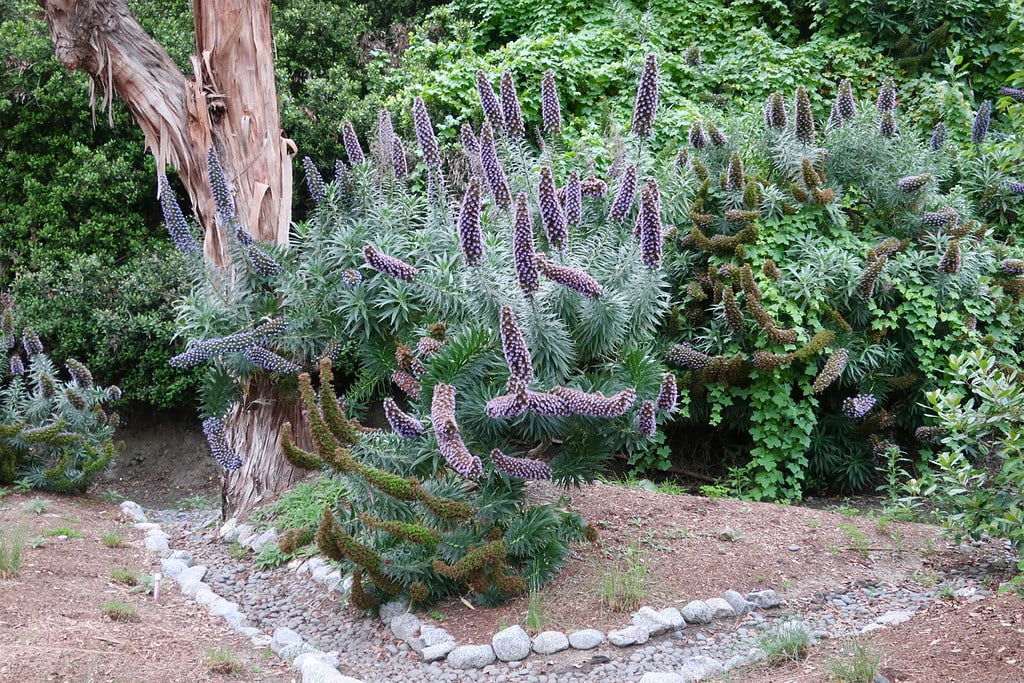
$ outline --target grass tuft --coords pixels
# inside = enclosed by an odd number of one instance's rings
[[[16,577],[20,571],[21,554],[25,543],[25,530],[20,527],[12,531],[0,530],[0,579],[10,579]]]
[[[216,674],[237,676],[244,672],[245,668],[231,649],[226,647],[207,647],[204,658],[207,669],[212,673]]]
[[[125,542],[124,537],[114,532],[107,532],[102,534],[101,539],[101,543],[108,548],[120,548],[125,546]]]
[[[81,538],[85,535],[80,531],[71,527],[64,526],[55,528],[45,529],[40,532],[42,536],[48,536],[52,537],[61,536],[65,536],[68,538]]]
[[[801,661],[808,655],[811,643],[811,637],[809,632],[803,624],[788,622],[774,626],[759,637],[758,647],[766,653],[767,660],[772,663],[780,663],[788,661]]]
[[[114,621],[131,622],[136,622],[141,620],[137,610],[133,605],[120,601],[106,601],[101,605],[102,613],[108,618]]]
[[[875,679],[882,655],[865,646],[858,639],[854,637],[848,658],[832,660],[829,665],[829,671],[834,680],[840,683],[872,683]]]
[[[124,568],[115,568],[111,570],[110,577],[114,583],[131,586],[135,586],[139,584],[139,574],[132,570]]]
[[[642,553],[635,547],[626,548],[620,558],[613,562],[600,574],[599,595],[602,606],[617,612],[629,612],[638,609],[647,595],[649,582],[647,569],[643,563]]]

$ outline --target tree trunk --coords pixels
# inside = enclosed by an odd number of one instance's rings
[[[206,165],[207,149],[216,147],[224,172],[233,189],[237,215],[257,240],[287,244],[292,190],[291,155],[295,146],[281,134],[273,67],[273,44],[268,0],[193,0],[197,53],[192,59],[194,78],[186,78],[163,49],[135,20],[124,0],[37,0],[47,23],[58,59],[70,70],[84,70],[90,77],[91,103],[95,109],[97,94],[101,95],[101,106],[109,110],[115,93],[122,97],[143,132],[161,170],[168,164],[177,170],[204,230],[204,252],[208,263],[217,268],[230,268],[222,226],[218,226]],[[291,420],[300,443],[306,431],[298,405],[277,399],[273,386],[265,381],[252,381],[245,386],[243,403],[234,407],[226,419],[228,441],[245,462],[242,468],[226,477],[226,506],[235,514],[242,514],[303,476],[280,453],[280,427]]]

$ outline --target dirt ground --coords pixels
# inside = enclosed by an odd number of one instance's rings
[[[111,570],[123,568],[152,575],[160,564],[142,549],[142,534],[118,518],[118,507],[97,498],[115,491],[148,507],[174,507],[200,495],[216,508],[220,489],[219,475],[196,424],[154,423],[123,433],[127,449],[88,498],[10,494],[0,499],[0,532],[22,531],[31,541],[24,550],[20,575],[0,581],[0,681],[84,681],[160,683],[179,681],[293,681],[297,676],[272,655],[255,649],[165,581],[159,599],[112,580]],[[599,484],[569,494],[565,500],[599,529],[599,542],[577,548],[566,569],[540,596],[546,627],[569,629],[579,627],[618,628],[628,623],[628,615],[602,607],[598,585],[610,567],[630,562],[646,570],[645,604],[667,606],[719,595],[728,587],[743,591],[767,587],[777,589],[796,614],[822,592],[839,591],[861,580],[895,587],[943,579],[953,569],[985,560],[990,563],[990,589],[1007,578],[1012,567],[999,542],[961,552],[934,527],[852,516],[849,512],[664,494]],[[1024,598],[1008,595],[971,603],[961,599],[946,600],[906,622],[860,639],[882,659],[878,671],[893,683],[1021,683],[1024,679]],[[523,599],[494,610],[470,610],[457,600],[438,606],[435,615],[462,642],[486,642],[501,624],[526,623],[527,601]],[[828,670],[845,643],[825,641],[800,662],[737,671],[727,680],[757,683],[823,683],[837,680]],[[128,602],[138,611],[138,621],[115,621],[103,615],[104,601]],[[236,673],[220,673],[213,660],[218,648],[238,664]],[[124,547],[108,548],[100,539],[111,532],[124,538]],[[78,539],[49,535],[62,529],[82,533]]]

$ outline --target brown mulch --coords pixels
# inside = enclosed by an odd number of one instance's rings
[[[231,631],[224,622],[179,593],[171,581],[165,579],[158,599],[111,580],[111,569],[120,568],[152,574],[159,571],[159,561],[143,549],[143,533],[120,520],[117,506],[87,499],[44,494],[37,497],[46,502],[45,511],[40,514],[24,509],[36,496],[10,495],[0,499],[0,531],[9,535],[19,529],[27,539],[42,539],[44,543],[35,548],[31,541],[24,546],[19,576],[0,580],[0,681],[69,681],[149,683],[239,681],[277,682],[294,681],[296,676],[274,654],[254,649],[248,640]],[[137,609],[138,621],[115,621],[103,615],[103,603],[118,600]],[[208,656],[217,647],[227,652],[238,665],[236,673],[222,674]],[[116,533],[124,539],[124,547],[110,549],[100,541],[104,533]],[[65,527],[81,533],[83,537],[60,539],[43,533]]]
[[[729,587],[742,592],[773,587],[787,603],[781,613],[799,613],[821,593],[843,591],[859,582],[902,587],[945,578],[951,570],[984,560],[992,564],[989,589],[1010,575],[1001,542],[958,549],[935,527],[846,514],[828,510],[664,494],[597,483],[574,492],[541,491],[550,498],[563,497],[601,533],[597,543],[576,546],[564,572],[539,595],[544,628],[620,628],[629,623],[630,612],[613,610],[601,601],[600,579],[628,559],[645,569],[644,605],[680,607],[690,600],[718,596]],[[275,657],[256,649],[166,582],[159,600],[110,581],[110,570],[118,566],[155,573],[160,563],[142,549],[142,533],[119,520],[116,506],[88,499],[41,495],[50,503],[43,515],[24,510],[33,496],[10,495],[0,500],[0,530],[25,529],[29,537],[41,537],[42,530],[68,526],[82,532],[84,538],[46,538],[45,546],[25,548],[20,576],[0,582],[0,681],[289,681],[297,676]],[[1024,600],[1016,596],[999,596],[972,603],[962,599],[941,602],[907,622],[866,636],[860,641],[881,656],[879,671],[894,683],[920,682],[1019,683],[1024,680]],[[500,626],[526,623],[528,601],[526,596],[497,609],[471,609],[457,598],[434,608],[433,617],[462,643],[487,642]],[[749,668],[731,674],[731,681],[823,683],[836,680],[828,669],[849,642],[824,641],[802,662]],[[139,609],[138,622],[113,622],[101,614],[105,600],[124,600]],[[228,648],[243,670],[236,674],[217,673],[207,658],[209,648]],[[114,530],[127,540],[124,548],[106,548],[99,539]]]

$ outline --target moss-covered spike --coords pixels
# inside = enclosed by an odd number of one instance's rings
[[[300,394],[310,429],[315,449],[322,458],[332,453],[340,446],[323,419],[323,415],[317,402],[309,373],[300,373],[298,380]]]
[[[812,161],[807,157],[803,157],[801,164],[801,177],[805,188],[809,191],[819,187],[822,181]]]
[[[429,600],[429,590],[422,582],[413,582],[408,588],[408,590],[410,601],[413,605],[424,604]]]
[[[782,274],[777,264],[773,259],[769,258],[764,263],[762,267],[762,271],[770,280],[776,281],[780,279]]]
[[[740,270],[740,285],[743,291],[746,295],[747,302],[753,301],[759,303],[761,302],[762,294],[754,279],[752,268],[749,263],[744,263]]]
[[[505,573],[501,567],[492,574],[492,582],[497,589],[502,592],[511,595],[519,595],[525,593],[528,587],[526,581],[520,576]]]
[[[355,568],[352,573],[352,585],[349,595],[349,600],[353,607],[360,611],[367,612],[374,610],[379,606],[378,600],[370,593],[365,590],[362,581],[362,573],[359,568]]]
[[[28,443],[40,443],[49,442],[62,433],[66,425],[64,420],[60,419],[52,424],[44,427],[31,428],[22,430],[20,433],[21,438]]]
[[[475,516],[479,510],[469,504],[446,498],[431,495],[419,488],[418,499],[422,505],[439,518],[449,521],[459,521],[469,519]]]
[[[323,457],[323,461],[337,473],[347,473],[356,469],[358,464],[351,455],[348,449],[338,446],[331,452]]]
[[[339,445],[348,445],[356,442],[358,431],[353,421],[348,419],[341,408],[333,387],[333,376],[331,358],[323,358],[320,362],[320,404],[323,418],[332,435]]]
[[[422,494],[419,484],[388,472],[363,464],[358,464],[354,470],[369,484],[380,491],[392,497],[405,501],[413,501],[418,499]]]
[[[592,543],[596,542],[599,538],[599,533],[593,525],[588,523],[584,526],[583,531],[584,537],[588,542]]]
[[[722,287],[721,297],[726,320],[731,330],[737,334],[743,334],[746,329],[745,320],[741,310],[735,298],[734,292],[731,285],[726,285]]]
[[[835,333],[830,330],[821,330],[815,334],[808,343],[795,351],[793,355],[798,360],[804,361],[820,353],[834,342],[835,338]]]
[[[335,536],[335,530],[340,532],[330,506],[325,506],[316,532],[315,539],[320,552],[332,560],[339,561],[346,559],[345,555],[342,551],[341,547],[337,542]]]
[[[282,428],[281,439],[282,451],[287,461],[297,468],[307,470],[317,470],[323,467],[323,461],[314,454],[301,449],[294,445],[291,436],[291,426],[290,422],[286,422]]]
[[[291,555],[301,548],[314,541],[316,533],[311,527],[303,526],[304,527],[288,529],[281,534],[278,539],[278,547],[282,553]]]
[[[360,518],[364,523],[373,528],[387,533],[412,543],[427,546],[436,546],[441,542],[442,538],[440,534],[420,524],[381,520],[367,513],[363,513]]]
[[[0,424],[0,438],[11,438],[17,436],[21,431],[25,429],[25,423],[19,423],[15,424]]]

